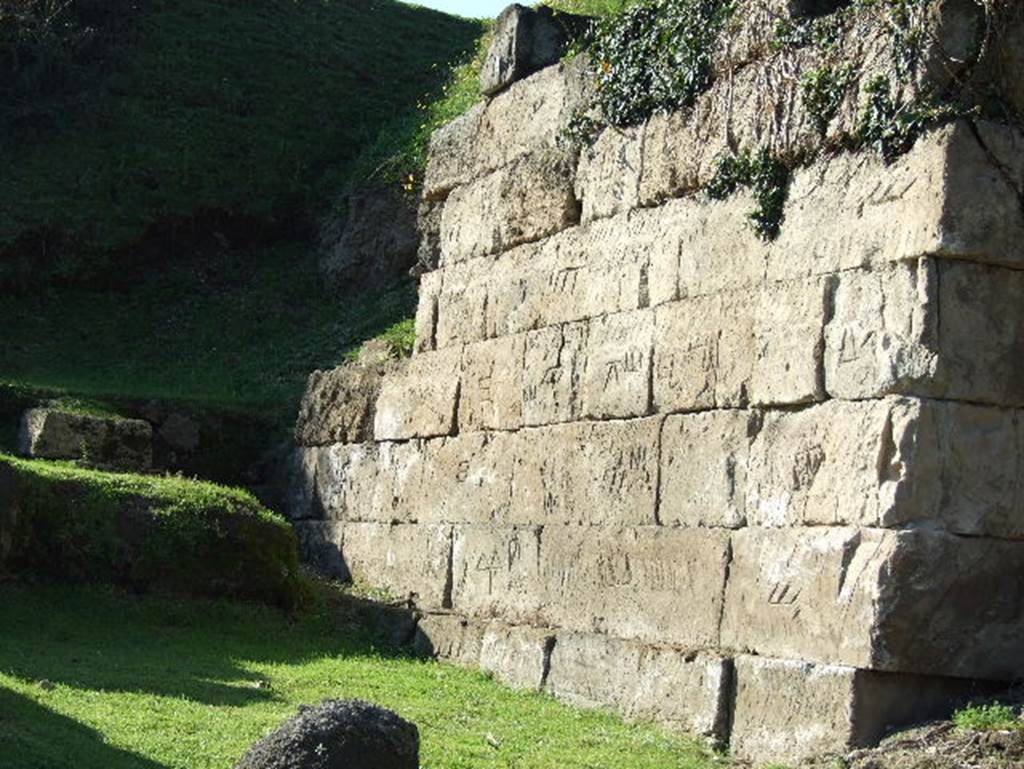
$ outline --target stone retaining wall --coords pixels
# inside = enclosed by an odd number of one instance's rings
[[[697,193],[720,132],[741,148],[768,136],[798,144],[807,132],[783,130],[750,104],[777,60],[765,61],[754,23],[720,59],[737,77],[718,80],[696,108],[623,132],[609,131],[579,154],[558,141],[561,130],[587,91],[582,63],[558,64],[521,80],[436,134],[424,194],[441,205],[441,268],[422,276],[416,354],[403,369],[381,374],[376,398],[317,403],[325,421],[372,425],[351,442],[301,446],[296,456],[295,520],[310,558],[345,575],[409,599],[421,612],[418,645],[430,652],[577,703],[612,706],[630,718],[653,719],[730,744],[735,754],[760,760],[784,760],[876,741],[888,727],[940,712],[986,684],[1024,677],[1024,426],[1024,206],[1024,133],[1004,125],[963,119],[932,130],[891,164],[867,152],[823,155],[794,173],[780,237],[765,243],[745,221],[751,202],[743,192],[718,202]],[[937,40],[949,29],[964,30],[957,3],[947,2],[936,19]],[[848,55],[870,74],[877,38],[866,34]],[[925,76],[941,78],[951,47],[940,47]],[[810,119],[797,97],[786,120],[805,127]],[[839,122],[858,112],[856,88]]]

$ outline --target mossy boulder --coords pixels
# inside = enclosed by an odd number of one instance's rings
[[[254,599],[290,608],[300,600],[302,591],[295,536],[288,523],[263,507],[247,492],[180,478],[144,476],[86,470],[69,464],[24,460],[0,454],[0,572],[91,582],[111,582],[138,590],[151,590],[203,596],[228,596]]]

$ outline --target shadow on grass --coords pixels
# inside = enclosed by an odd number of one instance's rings
[[[106,744],[99,733],[10,690],[0,687],[0,761],[6,769],[64,769],[75,766],[101,766],[107,769],[165,769],[163,765]]]

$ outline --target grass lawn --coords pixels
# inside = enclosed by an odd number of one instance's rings
[[[646,725],[625,725],[611,715],[572,709],[544,696],[512,691],[478,673],[377,651],[331,609],[290,619],[270,609],[250,605],[129,596],[107,588],[77,588],[7,584],[0,586],[0,761],[5,769],[230,769],[249,745],[295,713],[297,705],[332,697],[358,697],[388,706],[418,724],[422,738],[421,763],[426,769],[704,769],[722,762],[693,743]],[[489,734],[501,744],[496,749],[487,742]]]

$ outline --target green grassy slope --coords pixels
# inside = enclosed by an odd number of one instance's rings
[[[0,276],[14,272],[33,280],[50,269],[63,276],[80,277],[98,270],[116,254],[118,259],[150,229],[160,224],[167,251],[160,256],[177,260],[173,241],[192,220],[241,221],[246,232],[306,223],[334,197],[351,173],[352,163],[386,125],[417,111],[417,105],[443,84],[448,63],[467,55],[481,31],[480,24],[388,0],[250,0],[155,0],[135,7],[113,3],[114,10],[130,19],[113,44],[117,58],[83,104],[53,121],[24,121],[0,140],[4,183],[0,188]]]
[[[390,0],[253,0],[154,0],[130,12],[105,39],[107,55],[90,48],[88,99],[23,87],[19,121],[0,109],[12,130],[0,130],[0,322],[0,384],[97,397],[179,399],[287,423],[310,370],[335,365],[363,341],[412,316],[415,288],[407,281],[375,295],[340,296],[323,288],[317,269],[316,224],[349,184],[369,177],[395,186],[417,175],[430,131],[463,110],[479,96],[473,66],[451,67],[472,57],[483,25]],[[70,8],[102,15],[96,0],[73,0]],[[129,3],[111,0],[108,8],[126,14]],[[82,89],[84,63],[70,85]]]
[[[645,726],[626,726],[610,715],[567,708],[545,697],[508,690],[479,673],[380,653],[351,627],[339,627],[337,616],[326,612],[288,619],[270,610],[241,605],[131,598],[111,590],[0,586],[0,741],[5,769],[221,769],[230,769],[250,744],[294,714],[298,705],[331,697],[367,699],[392,708],[418,725],[422,739],[421,762],[426,769],[705,769],[721,763],[687,740]]]

